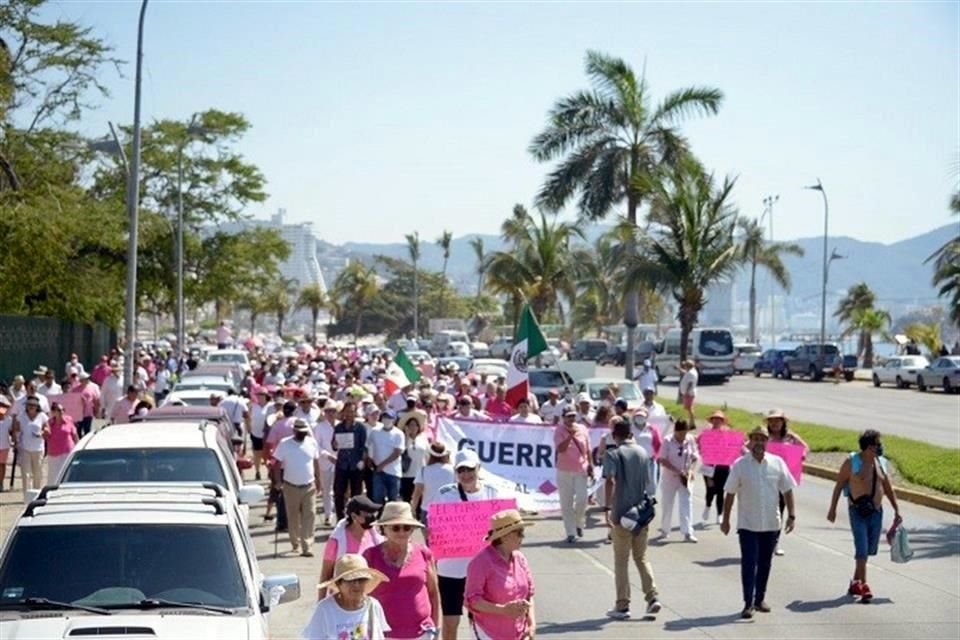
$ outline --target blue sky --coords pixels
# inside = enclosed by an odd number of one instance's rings
[[[399,241],[412,230],[431,240],[447,227],[456,234],[495,233],[515,202],[530,204],[549,167],[534,162],[525,150],[556,98],[589,85],[583,71],[584,51],[595,48],[624,58],[639,71],[644,66],[655,97],[685,85],[715,85],[727,95],[719,115],[683,125],[696,153],[717,173],[740,176],[734,197],[744,215],[759,215],[765,194],[779,194],[774,227],[778,239],[822,235],[822,204],[818,194],[800,188],[820,177],[829,195],[831,234],[889,243],[951,222],[946,204],[960,171],[960,3],[454,3],[172,2],[153,0],[148,8],[144,68],[144,119],[183,118],[208,107],[244,112],[254,127],[240,149],[266,173],[270,200],[249,212],[261,218],[284,206],[291,221],[312,221],[318,234],[330,241]],[[130,63],[123,78],[108,70],[103,78],[113,95],[78,125],[87,136],[102,136],[108,121],[131,122],[138,2],[52,2],[44,13],[78,20],[95,28]]]

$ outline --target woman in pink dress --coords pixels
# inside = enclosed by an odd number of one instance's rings
[[[390,580],[381,584],[370,594],[382,605],[390,630],[385,637],[412,640],[432,636],[439,627],[441,612],[437,573],[432,553],[428,548],[411,540],[413,531],[424,526],[414,517],[410,504],[405,502],[390,502],[385,505],[381,516],[377,523],[385,537],[384,542],[375,547],[368,548],[363,554],[370,567],[384,574]]]
[[[51,405],[51,418],[48,423],[49,430],[45,436],[47,452],[47,483],[56,484],[65,461],[79,439],[78,432],[72,417],[63,413],[63,406],[54,401]]]

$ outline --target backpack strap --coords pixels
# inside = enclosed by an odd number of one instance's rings
[[[460,497],[463,502],[467,502],[468,500],[466,493],[461,483],[457,482],[457,487]]]

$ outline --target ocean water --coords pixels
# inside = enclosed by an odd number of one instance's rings
[[[874,341],[873,345],[874,349],[874,355],[885,358],[895,355],[897,346],[894,342],[886,342]],[[844,354],[855,354],[857,347],[857,341],[855,336],[840,342],[841,348]],[[802,344],[801,342],[778,340],[775,345],[777,349],[793,349]],[[772,348],[774,345],[768,341],[761,343],[762,349]]]

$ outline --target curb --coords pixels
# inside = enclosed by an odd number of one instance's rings
[[[894,492],[898,499],[954,514],[960,514],[960,500],[945,498],[912,490],[894,487]],[[808,463],[803,463],[803,473],[831,480],[836,480],[838,472],[830,468]]]

